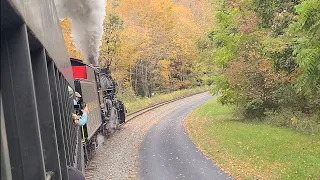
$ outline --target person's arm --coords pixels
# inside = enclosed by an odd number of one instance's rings
[[[83,113],[80,119],[79,120],[79,125],[82,126],[86,124],[87,120],[87,115],[88,117],[87,113]]]
[[[88,111],[88,107],[87,106],[81,111],[83,112],[82,116],[79,120],[79,125],[81,126],[85,125],[87,121]]]

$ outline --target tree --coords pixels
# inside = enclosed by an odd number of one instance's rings
[[[317,0],[307,0],[296,6],[296,10],[298,14],[297,21],[292,24],[291,31],[293,37],[294,47],[294,53],[297,57],[297,61],[301,69],[302,67],[302,73],[299,78],[298,84],[299,90],[303,91],[314,98],[318,99],[318,103],[320,103],[319,99],[320,95],[320,12],[320,2]]]
[[[71,36],[71,24],[70,22],[67,18],[60,21],[60,24],[62,29],[63,35],[66,45],[67,50],[70,57],[76,58],[82,60],[83,60],[83,57],[80,51],[76,49]]]
[[[310,114],[318,111],[316,107],[320,105],[319,86],[320,81],[319,68],[319,50],[320,40],[319,19],[320,5],[319,1],[313,0],[309,0],[301,2],[298,0],[287,0],[283,1],[277,0],[265,1],[261,0],[243,1],[232,0],[228,1],[222,1],[215,8],[216,26],[207,34],[207,38],[199,43],[200,52],[212,59],[211,63],[219,67],[218,73],[214,79],[216,84],[214,92],[221,92],[220,101],[223,103],[235,103],[244,115],[249,118],[260,118],[264,117],[266,111],[275,110],[280,110],[285,106],[288,108]],[[295,84],[298,88],[296,92],[291,91]],[[207,56],[208,51],[212,53]]]
[[[126,42],[120,46],[121,52],[117,58],[128,58],[127,62],[138,62],[139,64],[134,63],[133,75],[134,81],[133,86],[135,87],[140,77],[141,88],[137,87],[137,89],[150,89],[154,90],[160,88],[150,88],[156,86],[164,89],[171,90],[179,89],[187,87],[190,83],[189,78],[191,78],[192,62],[197,59],[196,46],[195,42],[199,34],[199,29],[195,22],[193,15],[190,10],[178,3],[173,3],[167,0],[152,1],[142,0],[134,3],[129,0],[125,0],[120,3],[118,11],[124,21],[124,29],[121,37],[121,41]],[[147,73],[137,72],[139,75],[135,74],[135,70],[139,68],[142,64],[148,69],[140,70]],[[162,82],[163,84],[148,83],[144,80],[149,78],[151,82]],[[168,66],[162,66],[165,60]],[[166,74],[161,71],[167,72],[168,77],[162,76]],[[148,88],[145,87],[146,82],[150,87]],[[149,94],[148,92],[143,92],[144,95]],[[144,74],[143,79],[141,75]]]

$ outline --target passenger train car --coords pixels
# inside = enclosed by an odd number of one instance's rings
[[[85,64],[75,58],[70,60],[67,52],[55,6],[53,0],[29,0],[25,1],[15,0],[1,0],[1,75],[0,104],[1,128],[1,179],[10,180],[55,180],[68,179],[68,167],[73,167],[83,171],[86,163],[97,145],[97,135],[110,133],[117,129],[118,124],[125,122],[125,108],[122,102],[116,99],[116,84],[112,79],[108,69],[102,69]],[[89,114],[86,125],[82,127],[75,125],[72,115],[75,111],[73,101],[76,97],[69,93],[69,88],[80,93],[89,110]]]

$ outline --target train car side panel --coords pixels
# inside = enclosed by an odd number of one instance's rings
[[[81,94],[84,102],[86,103],[89,110],[87,122],[86,126],[87,130],[87,138],[89,139],[94,135],[97,130],[101,126],[102,122],[101,117],[101,110],[98,99],[98,96],[96,84],[97,83],[84,80],[81,80],[79,81],[81,89]]]
[[[26,24],[31,31],[46,49],[48,56],[54,60],[57,67],[67,80],[72,88],[73,86],[73,77],[70,63],[61,29],[60,24],[55,5],[53,0],[48,1],[46,0],[1,0],[1,5],[8,3],[14,7],[15,11]],[[5,26],[12,26],[16,23],[12,23],[11,16],[10,19],[1,19],[2,23],[9,23]],[[1,8],[1,15],[3,11],[8,11],[4,8]]]

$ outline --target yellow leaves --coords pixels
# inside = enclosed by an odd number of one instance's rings
[[[163,76],[166,82],[169,82],[169,72],[170,74],[169,69],[170,61],[166,60],[160,60],[158,63],[160,66],[161,75]]]
[[[143,61],[149,64],[149,72],[154,76],[161,78],[161,82],[156,81],[161,86],[165,86],[169,88],[175,87],[182,88],[193,83],[187,79],[194,70],[191,63],[198,59],[196,40],[208,29],[204,29],[204,24],[212,24],[210,19],[215,17],[210,13],[212,6],[205,0],[198,0],[196,2],[185,0],[173,2],[170,0],[120,0],[117,7],[111,5],[114,3],[107,3],[106,12],[113,14],[117,14],[123,22],[123,26],[119,31],[105,32],[104,36],[107,41],[102,41],[100,63],[103,65],[112,58],[111,68],[116,80],[125,80],[124,84],[131,85],[125,82],[136,72],[132,72],[130,77],[130,68],[135,67],[137,61]],[[110,52],[110,40],[116,33],[119,40],[116,44],[116,48],[111,47],[111,51],[116,51],[111,53]],[[105,24],[109,23],[108,14],[105,20]],[[154,81],[148,74],[148,81]]]
[[[213,5],[207,0],[199,0],[195,1],[191,0],[177,0],[177,2],[186,8],[190,9],[190,10],[197,25],[201,31],[201,32],[205,32],[207,31],[213,26],[214,22],[214,15],[213,17],[214,12]]]
[[[70,22],[67,18],[61,21],[60,20],[60,24],[62,29],[63,35],[66,45],[66,46],[69,56],[75,58],[79,59],[83,59],[83,58],[80,51],[76,49],[72,39],[71,32],[71,24]]]
[[[197,59],[197,48],[195,42],[201,35],[199,27],[195,21],[194,16],[190,9],[179,3],[174,3],[169,0],[122,0],[119,5],[115,10],[124,22],[123,29],[120,36],[120,45],[116,56],[114,60],[118,62],[125,62],[129,66],[134,66],[137,60],[147,61],[155,67],[159,64],[159,75],[163,77],[165,86],[169,87],[169,82],[173,83],[175,87],[183,87],[192,82],[186,81],[182,71],[188,72],[192,70],[184,64],[188,64]],[[174,81],[170,79],[170,72],[178,73],[177,77]],[[169,65],[175,66],[170,69]],[[168,63],[170,59],[172,63]]]
[[[142,56],[146,55],[155,61],[164,57],[174,57],[178,55],[188,55],[190,58],[190,51],[195,50],[194,42],[197,37],[198,28],[194,21],[192,13],[186,8],[179,4],[175,4],[168,0],[139,0],[138,2],[134,2],[131,0],[123,0],[118,9],[121,16],[124,19],[125,29],[128,33],[132,32],[129,30],[135,29],[140,32],[133,34],[140,36],[140,39],[144,39],[145,44],[150,48],[140,50]],[[123,40],[125,41],[129,40],[127,35]],[[129,4],[131,8],[128,8]]]
[[[297,118],[295,117],[293,117],[289,120],[291,120],[291,124],[293,125],[297,124]]]
[[[117,61],[125,61],[129,67],[129,65],[133,66],[138,58],[145,58],[149,55],[148,50],[148,48],[150,44],[150,39],[146,31],[143,30],[136,26],[131,26],[124,29],[120,36],[121,41],[119,46],[120,48],[116,58],[114,59]]]

